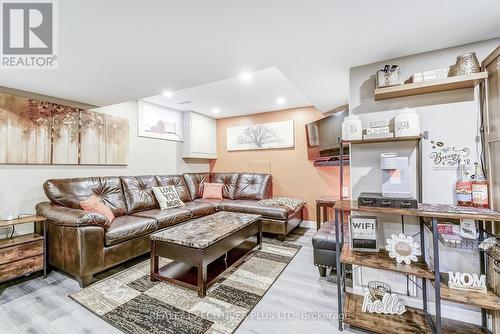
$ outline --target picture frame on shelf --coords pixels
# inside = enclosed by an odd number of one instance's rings
[[[460,222],[460,236],[463,238],[476,240],[478,237],[477,225],[475,221],[476,220],[468,219],[461,219]]]
[[[374,252],[379,252],[378,233],[378,225],[376,216],[366,216],[358,215],[356,216],[351,216],[349,221],[350,237],[350,241],[351,249],[355,251]]]

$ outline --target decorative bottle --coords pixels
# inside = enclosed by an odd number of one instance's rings
[[[461,160],[459,164],[459,173],[455,187],[456,194],[457,200],[457,206],[465,206],[469,207],[473,206],[472,189],[472,183],[467,175],[464,161]]]
[[[472,198],[474,207],[483,208],[489,208],[488,188],[488,184],[482,172],[481,165],[476,164],[475,171],[475,176],[472,182]]]

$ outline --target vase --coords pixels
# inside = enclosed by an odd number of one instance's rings
[[[474,52],[470,53],[469,53],[458,56],[457,59],[455,66],[456,68],[456,74],[457,76],[462,75],[467,75],[480,72],[480,65],[475,53]]]

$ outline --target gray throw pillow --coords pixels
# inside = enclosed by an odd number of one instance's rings
[[[160,187],[152,187],[153,191],[162,211],[163,210],[179,207],[184,205],[177,192],[175,186],[171,185],[170,186]]]

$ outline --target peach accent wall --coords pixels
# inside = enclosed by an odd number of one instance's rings
[[[313,107],[304,107],[244,116],[234,117],[217,120],[217,160],[211,163],[210,169],[214,172],[270,172],[273,177],[273,196],[287,196],[301,198],[307,201],[304,220],[316,220],[315,199],[322,195],[339,196],[339,167],[314,167],[312,162],[308,160],[305,125],[325,116]],[[288,149],[280,149],[237,151],[227,152],[226,147],[226,136],[228,127],[280,121],[294,119],[295,137],[295,147]],[[349,173],[346,167],[344,174],[347,178]]]

